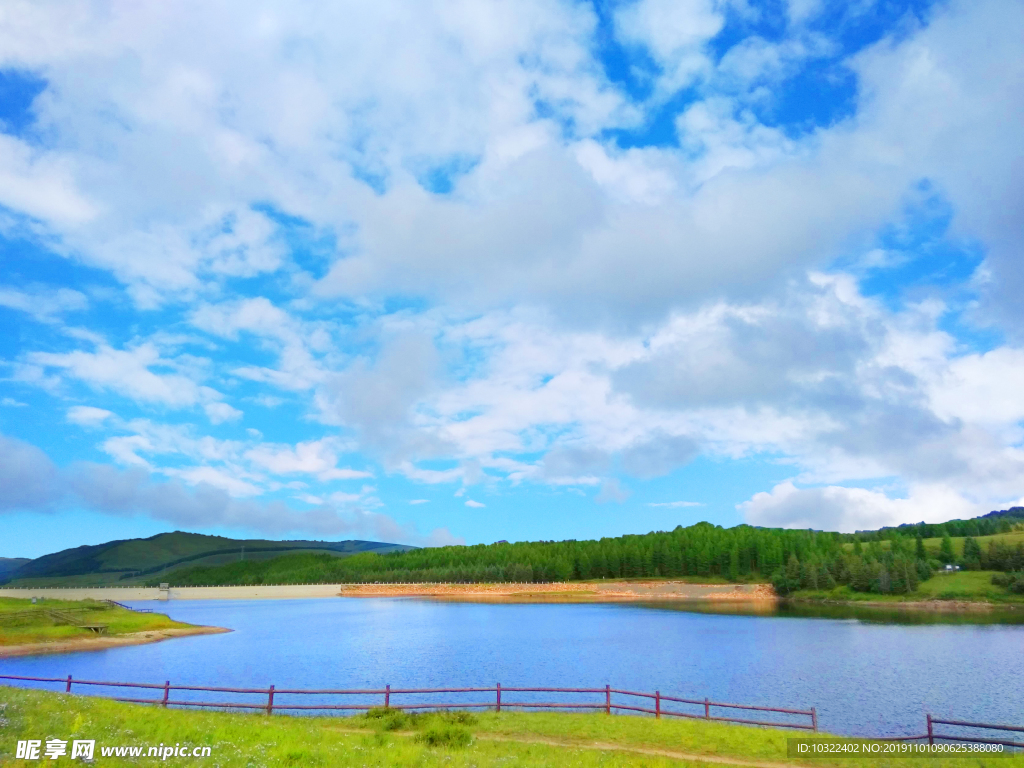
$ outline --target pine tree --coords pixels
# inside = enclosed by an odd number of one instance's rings
[[[939,553],[939,560],[944,563],[949,564],[955,561],[951,537],[946,533],[942,538]]]
[[[982,553],[980,547],[974,537],[968,536],[964,541],[963,559],[965,568],[972,570],[979,570],[981,566]]]

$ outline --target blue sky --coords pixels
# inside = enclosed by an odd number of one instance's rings
[[[492,1],[333,5],[307,3],[15,6],[0,27],[0,556],[36,556],[70,546],[176,530],[277,538],[365,538],[416,544],[595,537],[670,528],[699,521],[845,530],[971,516],[1024,501],[1024,350],[1021,346],[1024,60],[1019,54],[1024,8],[1020,3],[637,0],[630,2]]]

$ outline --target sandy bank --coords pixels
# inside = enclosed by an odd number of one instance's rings
[[[469,600],[492,599],[607,601],[689,600],[758,601],[777,599],[771,586],[757,584],[749,585],[719,585],[691,584],[677,581],[655,582],[616,581],[603,583],[499,584],[369,584],[342,586],[339,593],[345,597],[432,597]]]
[[[0,658],[20,656],[99,650],[134,645],[147,644],[178,637],[224,633],[232,630],[219,627],[205,626],[172,628],[109,636],[84,637],[66,640],[29,644],[0,646]]]

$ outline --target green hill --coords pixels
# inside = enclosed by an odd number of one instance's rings
[[[257,561],[294,553],[313,553],[342,557],[364,552],[386,553],[407,551],[415,548],[404,545],[358,540],[348,540],[335,542],[303,540],[279,541],[255,539],[240,540],[178,531],[160,534],[146,539],[130,539],[68,549],[32,560],[21,560],[17,566],[0,573],[0,582],[10,586],[70,586],[129,585],[143,582],[183,566],[215,566],[240,561]]]
[[[9,577],[9,575],[31,561],[29,558],[0,558],[0,582]]]

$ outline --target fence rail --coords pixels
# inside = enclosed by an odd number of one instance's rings
[[[107,603],[107,604],[138,613],[154,613],[153,609],[143,608],[135,608],[126,604],[114,600],[104,599],[103,602]]]
[[[380,707],[403,710],[456,708],[461,709],[550,709],[603,711],[609,715],[616,711],[634,712],[652,715],[795,729],[818,732],[816,707],[808,710],[719,702],[708,699],[690,699],[666,695],[613,688],[609,684],[602,688],[554,687],[504,687],[500,683],[490,687],[394,688],[390,685],[371,689],[318,689],[225,687],[150,683],[137,683],[75,679],[70,675],[61,678],[6,675],[0,675],[0,680],[59,683],[70,693],[74,685],[115,688],[130,688],[162,692],[159,698],[108,696],[117,701],[170,706],[262,710],[269,715],[276,710],[305,711],[364,711]],[[933,745],[936,740],[992,744],[1024,750],[1024,742],[936,733],[934,725],[942,725],[954,727],[1024,733],[1024,727],[935,718],[930,714],[926,715],[927,734],[900,737],[892,736],[880,737],[885,741],[913,741],[926,740]],[[470,693],[494,695],[489,701],[394,703],[393,696]],[[338,696],[383,697],[375,703],[325,703],[303,704],[274,700],[280,696]],[[518,693],[589,694],[600,696],[601,700],[594,702],[562,701],[530,701],[508,700],[505,696]],[[207,701],[171,697],[172,691],[258,695],[266,698],[261,702]],[[766,721],[712,714],[712,708],[773,713],[808,718],[809,722]],[[665,702],[700,707],[704,712],[684,712],[664,707]],[[654,706],[639,706],[635,699],[648,699]],[[612,697],[634,697],[627,703]]]
[[[374,689],[325,689],[243,688],[186,685],[118,682],[74,679],[70,674],[64,678],[0,675],[0,679],[16,681],[61,683],[70,694],[74,685],[162,691],[161,698],[150,698],[109,696],[112,700],[168,706],[231,708],[264,710],[270,715],[275,710],[361,711],[383,706],[394,709],[492,708],[500,712],[502,708],[531,709],[602,710],[609,715],[616,711],[650,714],[658,718],[663,716],[817,731],[817,715],[815,707],[806,710],[749,705],[666,696],[657,691],[651,693],[613,688],[609,685],[601,688],[527,687],[504,687],[499,683],[492,687],[393,688],[389,685]],[[489,701],[453,702],[393,702],[392,696],[468,693],[493,694]],[[376,703],[355,702],[302,704],[275,700],[275,696],[292,695],[383,697]],[[171,691],[185,691],[266,696],[263,702],[206,701],[171,697]],[[587,694],[600,696],[599,702],[510,700],[504,696],[519,693]],[[755,720],[712,713],[712,709],[769,712],[806,718],[809,722]],[[665,702],[701,707],[704,712],[685,712],[663,706]],[[653,706],[639,706],[637,699],[649,701]],[[623,702],[622,697],[633,697]]]
[[[947,741],[960,741],[976,743],[995,744],[1024,749],[1024,743],[1014,741],[938,734],[934,730],[934,725],[944,725],[965,728],[988,730],[994,730],[1024,733],[1024,727],[992,724],[953,720],[939,719],[927,714],[927,734],[920,738],[927,738],[930,745],[934,745],[935,739]]]

